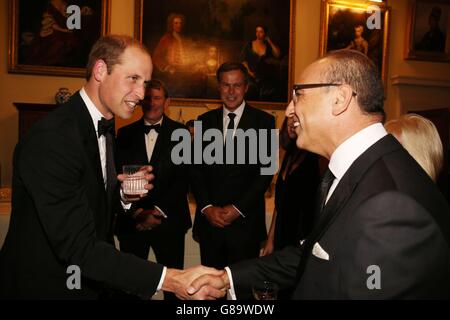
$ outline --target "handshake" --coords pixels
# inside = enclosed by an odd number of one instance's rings
[[[162,290],[172,292],[180,299],[187,300],[214,300],[225,296],[230,286],[229,279],[226,270],[218,270],[200,265],[198,266],[183,270],[173,269],[168,268],[164,280],[162,287]]]

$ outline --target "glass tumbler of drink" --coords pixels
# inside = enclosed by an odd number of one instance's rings
[[[141,170],[143,166],[141,165],[123,165],[123,173],[126,177],[122,184],[122,189],[124,194],[129,198],[138,198],[149,191],[143,187],[148,183],[145,177],[145,170]]]

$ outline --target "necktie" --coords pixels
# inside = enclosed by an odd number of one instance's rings
[[[154,125],[144,125],[143,128],[144,133],[147,134],[153,129],[154,130],[158,133],[159,133],[161,125],[160,124],[156,124]]]
[[[319,186],[318,194],[317,213],[320,214],[323,210],[325,206],[326,199],[330,188],[335,178],[333,174],[329,168],[328,167],[323,177]]]
[[[101,120],[98,121],[98,137],[105,135],[106,138],[106,132],[114,132],[114,127],[115,125],[114,118],[107,120],[106,119],[102,117]]]
[[[234,124],[234,119],[236,116],[236,114],[232,113],[228,113],[229,121],[226,132],[224,131],[225,134],[224,139],[224,143],[226,144],[228,140],[233,138],[234,128],[235,122]]]
[[[228,124],[227,129],[235,130],[234,129],[235,126],[234,119],[236,116],[236,114],[234,113],[228,113],[228,118],[229,116],[230,120]]]

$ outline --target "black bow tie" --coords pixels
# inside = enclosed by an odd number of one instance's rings
[[[100,137],[103,135],[107,136],[106,135],[107,132],[110,132],[114,134],[114,130],[115,124],[114,118],[107,120],[106,119],[102,117],[101,120],[98,121],[98,137]]]
[[[153,129],[154,130],[158,133],[159,133],[161,125],[160,124],[156,124],[154,125],[144,125],[143,128],[144,133],[147,134]]]

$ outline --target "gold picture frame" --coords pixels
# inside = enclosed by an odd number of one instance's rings
[[[135,0],[135,37],[148,47],[152,55],[154,67],[152,78],[157,78],[165,82],[171,94],[171,104],[179,106],[215,106],[220,104],[215,73],[219,65],[226,61],[240,61],[245,48],[255,37],[256,25],[264,25],[270,38],[279,48],[281,52],[280,57],[271,57],[264,61],[266,74],[261,77],[255,71],[256,77],[251,79],[249,92],[247,92],[246,99],[251,105],[267,109],[284,109],[290,98],[294,66],[294,41],[296,0],[239,0],[231,2],[200,0],[187,1],[183,0]],[[178,65],[162,61],[159,52],[166,49],[174,33],[171,24],[176,18],[183,26],[179,34],[182,39],[184,56],[178,60]],[[171,56],[169,52],[164,57]],[[224,8],[216,7],[220,5]]]
[[[81,77],[85,76],[85,68],[90,49],[99,37],[108,33],[110,29],[110,14],[111,0],[83,0],[67,2],[63,0],[59,1],[39,0],[11,0],[9,8],[10,23],[8,59],[8,72],[13,73]],[[70,30],[67,26],[67,20],[69,16],[67,9],[69,5],[76,5],[80,10],[80,29]]]
[[[409,8],[409,18],[407,30],[405,57],[406,60],[418,60],[436,62],[450,62],[450,0],[411,0]]]
[[[352,2],[340,0],[322,0],[321,21],[320,46],[320,56],[325,55],[328,51],[348,48],[361,51],[367,55],[377,66],[384,83],[386,84],[388,61],[389,28],[390,20],[390,8],[383,3],[368,1],[362,1]]]

